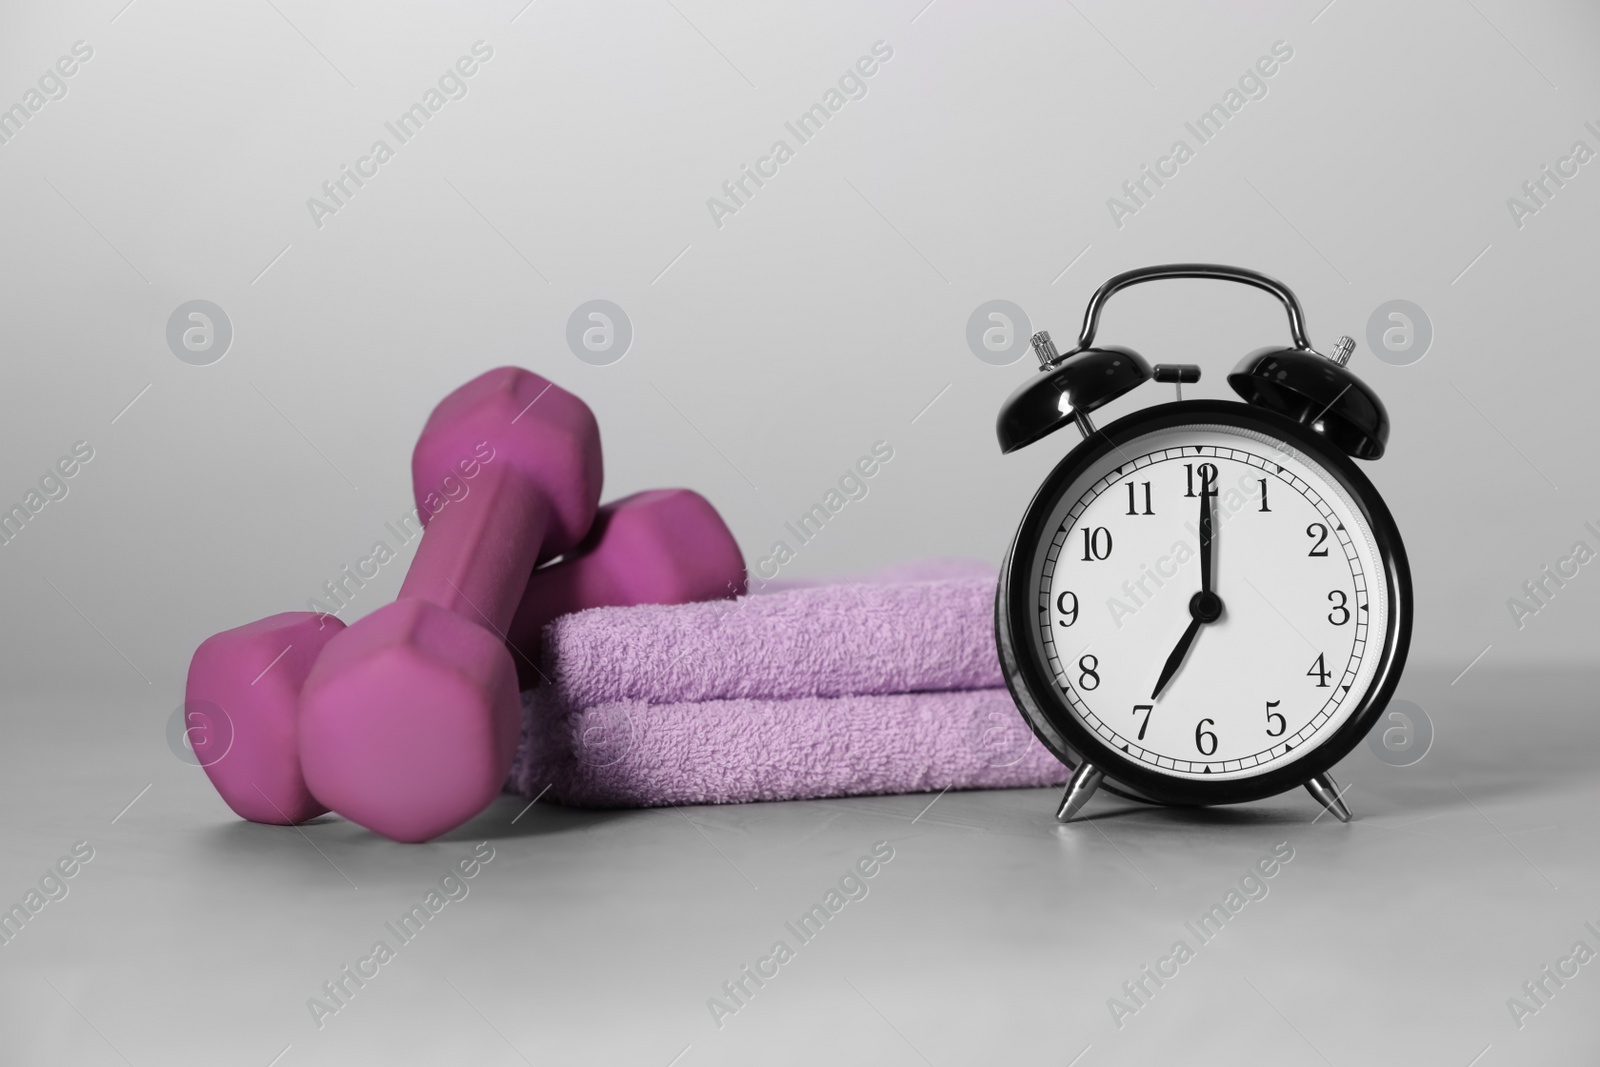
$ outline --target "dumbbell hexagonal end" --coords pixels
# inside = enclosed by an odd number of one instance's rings
[[[277,824],[300,823],[328,812],[314,797],[300,772],[296,731],[296,708],[302,684],[324,646],[346,627],[336,617],[310,612],[286,612],[216,634],[200,644],[191,660],[185,696],[184,727],[190,749],[230,809],[250,821]]]
[[[529,473],[544,493],[550,509],[549,526],[541,546],[540,558],[553,558],[580,542],[593,522],[603,478],[599,428],[591,409],[579,398],[537,375],[517,367],[502,367],[487,372],[459,387],[436,406],[426,423],[413,454],[412,471],[418,510],[423,521],[461,492],[471,492],[470,478],[486,464],[511,464]]]
[[[516,661],[523,685],[531,688],[544,677],[535,667],[544,626],[559,615],[595,607],[683,603],[741,596],[746,589],[746,571],[739,545],[715,509],[703,496],[688,489],[662,489],[638,493],[601,506],[589,535],[561,561],[533,572],[509,631],[510,642],[521,654]]]
[[[313,795],[337,813],[392,840],[417,843],[438,836],[477,815],[503,789],[520,733],[521,710],[515,671],[509,652],[494,634],[444,609],[420,600],[401,600],[379,609],[327,645],[301,691],[299,725],[301,767]]]
[[[605,580],[614,587],[607,598],[621,604],[682,603],[742,595],[745,584],[744,559],[736,541],[715,509],[701,494],[682,488],[652,490],[634,494],[603,507],[588,541],[593,547],[592,571],[605,573]],[[579,598],[594,603],[604,602],[599,595]]]

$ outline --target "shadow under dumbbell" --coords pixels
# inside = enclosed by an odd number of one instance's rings
[[[435,839],[440,842],[493,840],[587,831],[631,814],[629,810],[601,810],[564,807],[546,797],[530,805],[528,798],[513,793],[503,793],[485,810],[461,826]]]
[[[527,798],[505,793],[471,821],[425,844],[398,844],[332,813],[292,826],[269,825],[227,818],[203,832],[200,851],[212,858],[221,857],[234,869],[270,883],[287,876],[293,881],[309,877],[324,878],[334,885],[355,885],[374,878],[382,879],[407,868],[404,857],[419,859],[441,847],[488,840],[504,840],[589,831],[636,812],[566,808],[544,799],[530,807]]]

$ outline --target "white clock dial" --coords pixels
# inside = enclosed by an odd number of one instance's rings
[[[1362,702],[1377,672],[1391,608],[1381,554],[1362,512],[1336,478],[1292,444],[1262,433],[1220,425],[1197,425],[1154,432],[1123,442],[1068,485],[1031,556],[1037,642],[1063,699],[1084,727],[1150,770],[1179,778],[1220,780],[1256,776],[1304,756],[1336,732]],[[1212,590],[1221,601],[1221,616],[1197,622],[1190,603],[1201,590],[1202,493],[1209,490],[1212,510]],[[1170,677],[1153,696],[1166,665],[1192,626],[1196,631]]]

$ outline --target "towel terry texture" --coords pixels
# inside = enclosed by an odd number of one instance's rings
[[[1064,781],[1068,771],[1032,736],[1003,687],[993,637],[994,571],[984,565],[937,563],[901,567],[871,578],[820,586],[794,586],[729,600],[681,605],[596,609],[558,618],[547,628],[543,650],[546,683],[524,694],[524,730],[510,785],[530,797],[545,789],[564,803],[597,808],[736,802],[930,790],[1049,785]]]

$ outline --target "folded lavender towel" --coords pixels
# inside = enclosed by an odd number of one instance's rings
[[[547,789],[555,799],[573,806],[608,808],[779,800],[905,792],[1055,785],[1065,781],[1069,772],[1031,735],[1004,689],[766,700],[739,699],[653,704],[633,699],[577,709],[563,708],[544,687],[525,694],[525,731],[511,785],[517,792],[534,797]]]
[[[725,602],[597,609],[559,618],[547,628],[543,647],[548,683],[524,695],[525,727],[510,786],[528,796],[547,789],[563,803],[600,807],[753,801],[928,790],[1050,785],[1064,781],[1068,771],[1032,736],[1003,688],[993,638],[994,571],[985,565],[937,562],[903,566],[873,577],[822,586],[792,586]]]
[[[738,698],[761,699],[891,694],[936,690],[996,688],[1003,685],[993,637],[994,570],[974,572],[971,565],[952,564],[902,580],[864,579],[702,603],[595,609],[558,618],[549,626],[544,645],[545,675],[552,679],[562,705],[575,709],[634,699],[659,704]]]

